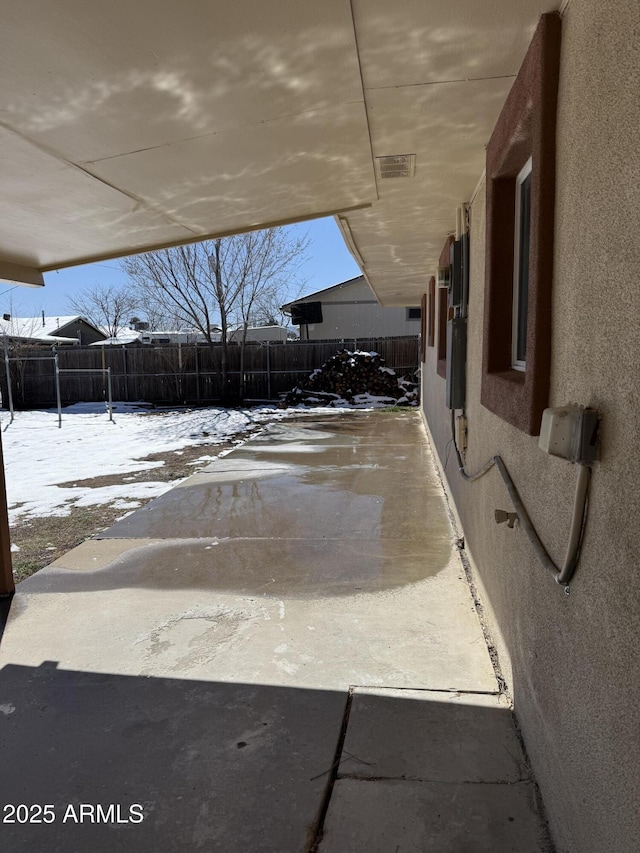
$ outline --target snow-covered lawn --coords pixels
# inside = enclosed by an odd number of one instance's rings
[[[57,411],[17,411],[13,424],[9,424],[9,412],[1,411],[1,422],[10,522],[41,516],[66,516],[75,507],[108,504],[127,512],[140,505],[140,500],[157,496],[172,487],[177,482],[145,481],[136,475],[135,482],[126,482],[126,475],[162,466],[162,461],[140,461],[148,455],[218,442],[241,435],[249,429],[286,418],[292,411],[264,407],[248,410],[209,408],[193,410],[150,410],[123,403],[116,403],[114,414],[114,423],[110,423],[103,404],[79,404],[63,409],[63,424],[59,430]],[[124,475],[122,484],[93,487],[81,482],[105,475]],[[202,464],[212,459],[203,446]]]

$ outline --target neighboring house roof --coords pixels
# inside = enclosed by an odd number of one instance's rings
[[[143,333],[129,328],[120,330],[120,331],[116,337],[108,337],[104,340],[94,342],[89,345],[91,346],[108,346],[112,345],[114,346],[131,344],[140,340]]]
[[[127,328],[121,330],[116,337],[110,337],[103,341],[99,341],[91,344],[91,346],[114,345],[126,345],[138,342],[144,343],[148,343],[150,339],[157,339],[164,338],[171,342],[203,342],[206,340],[205,336],[201,331],[192,329],[172,330],[158,330],[154,329],[136,330]],[[215,334],[218,333],[212,329],[210,333]]]
[[[77,337],[67,337],[58,333],[74,323],[81,321],[102,335],[102,332],[85,318],[78,315],[74,316],[40,317],[39,316],[26,318],[20,317],[13,317],[9,320],[0,319],[0,334],[5,335],[10,338],[28,341],[30,340],[45,343],[78,343]]]
[[[288,327],[277,324],[266,324],[262,325],[250,325],[247,327],[247,331],[265,330],[272,329],[283,329],[287,331]],[[244,324],[236,324],[228,326],[228,331],[231,332],[242,331],[244,328]]]
[[[348,287],[357,284],[367,283],[364,275],[361,275],[340,283],[300,297],[287,303],[282,306],[282,310],[285,311],[292,306],[301,302],[312,301],[319,301],[318,298],[334,291]]]

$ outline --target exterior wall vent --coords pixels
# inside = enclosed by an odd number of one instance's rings
[[[378,176],[380,179],[413,177],[415,174],[415,166],[416,154],[406,154],[402,155],[375,157]]]

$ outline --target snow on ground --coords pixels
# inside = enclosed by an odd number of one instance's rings
[[[270,423],[288,416],[287,410],[268,408],[230,410],[219,408],[208,408],[193,410],[151,410],[124,403],[115,403],[114,423],[110,423],[103,404],[78,404],[62,409],[62,428],[58,428],[58,416],[55,410],[17,412],[11,425],[8,412],[2,411],[0,416],[11,523],[30,516],[66,516],[74,506],[109,504],[126,512],[139,506],[139,499],[157,497],[177,483],[139,480],[95,488],[85,485],[60,487],[59,483],[73,483],[99,476],[129,474],[162,466],[163,462],[141,461],[146,455],[210,443],[240,435],[250,427]],[[203,447],[202,464],[214,459]]]

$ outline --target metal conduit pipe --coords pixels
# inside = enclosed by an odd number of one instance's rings
[[[495,463],[506,486],[513,505],[518,515],[519,521],[528,537],[541,564],[555,575],[559,575],[559,570],[550,557],[540,539],[536,531],[525,507],[502,459],[500,456],[494,457]]]
[[[578,561],[586,519],[588,504],[588,493],[591,475],[591,470],[586,464],[580,464],[579,474],[577,479],[573,513],[567,553],[562,569],[555,580],[561,585],[566,586],[571,579]]]
[[[557,583],[567,589],[577,565],[585,526],[588,503],[588,493],[591,471],[587,465],[579,463],[579,472],[576,488],[572,518],[567,551],[562,569],[558,568],[549,555],[536,531],[503,460],[499,455],[492,457],[481,469],[471,475],[466,472],[455,438],[455,414],[452,410],[452,426],[453,442],[458,462],[458,470],[465,480],[472,482],[480,478],[495,466],[498,470],[504,482],[520,522],[529,540],[540,563],[553,574]]]

